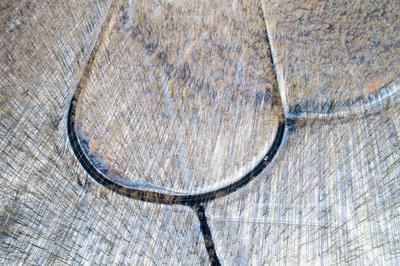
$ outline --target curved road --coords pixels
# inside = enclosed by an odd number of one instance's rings
[[[81,90],[79,87],[73,95],[69,108],[67,122],[68,135],[70,143],[75,155],[81,164],[90,176],[99,183],[109,189],[119,194],[136,199],[151,202],[166,204],[180,204],[193,206],[222,197],[239,189],[246,185],[262,172],[267,165],[272,161],[278,150],[282,142],[286,124],[286,122],[279,122],[275,138],[269,150],[260,162],[250,171],[240,179],[226,186],[207,192],[196,194],[181,194],[167,193],[145,190],[140,189],[121,184],[108,177],[96,168],[85,153],[80,142],[76,131],[75,118],[76,105],[78,101]]]

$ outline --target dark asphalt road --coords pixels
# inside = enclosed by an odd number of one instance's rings
[[[260,162],[248,173],[238,180],[224,187],[204,193],[194,194],[188,194],[184,195],[180,194],[166,193],[139,189],[120,184],[108,177],[95,167],[83,150],[76,131],[76,127],[74,118],[75,116],[76,104],[81,90],[77,89],[71,101],[68,113],[67,126],[69,140],[76,157],[90,176],[100,184],[113,191],[119,194],[139,200],[157,203],[168,204],[179,204],[193,206],[225,196],[241,188],[247,184],[263,171],[268,164],[272,161],[278,150],[282,142],[286,124],[285,122],[279,122],[277,132],[274,140],[269,150]]]

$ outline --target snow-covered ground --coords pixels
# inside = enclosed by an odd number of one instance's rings
[[[190,193],[207,190],[233,181],[253,166],[264,154],[272,141],[281,109],[273,107],[282,103],[286,115],[302,120],[286,131],[285,140],[272,164],[252,182],[234,193],[203,205],[218,260],[225,265],[329,265],[334,264],[367,265],[400,265],[399,205],[400,147],[400,113],[396,91],[399,75],[399,1],[261,1],[128,1],[123,0],[53,1],[22,1],[4,0],[0,4],[0,264],[69,265],[208,265],[209,253],[197,214],[187,206],[154,204],[128,198],[115,193],[98,184],[86,173],[71,149],[67,135],[67,113],[71,98],[78,85],[82,90],[76,118],[81,139],[97,165],[120,182],[134,182],[138,186],[157,186]],[[277,104],[271,100],[280,96]]]

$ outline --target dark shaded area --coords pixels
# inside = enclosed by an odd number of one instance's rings
[[[207,219],[205,213],[204,207],[201,205],[197,205],[192,207],[194,211],[195,211],[200,222],[200,228],[203,235],[205,245],[209,258],[210,264],[214,266],[218,266],[221,265],[217,256],[214,244],[209,226],[207,222]]]
[[[77,135],[79,136],[78,138],[81,144],[82,149],[89,159],[93,164],[101,173],[107,175],[108,171],[108,168],[104,162],[97,156],[90,151],[89,146],[89,142],[86,138],[81,135]]]

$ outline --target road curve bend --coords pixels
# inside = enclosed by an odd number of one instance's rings
[[[92,163],[82,147],[76,130],[75,117],[76,108],[80,93],[82,89],[78,87],[73,96],[69,107],[67,119],[67,128],[69,141],[73,151],[80,163],[89,175],[100,184],[109,189],[121,195],[139,200],[156,203],[169,204],[179,204],[193,206],[225,196],[241,188],[247,184],[263,171],[268,164],[272,161],[282,143],[286,125],[289,124],[285,121],[280,121],[277,126],[278,128],[273,142],[267,153],[263,157],[255,167],[241,178],[226,186],[207,192],[195,194],[164,193],[162,192],[139,189],[136,187],[132,187],[126,184],[121,184],[104,174],[98,169]]]

